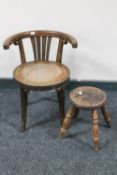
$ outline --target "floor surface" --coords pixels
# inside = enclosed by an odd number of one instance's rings
[[[20,127],[20,104],[19,89],[0,89],[0,175],[116,175],[117,173],[117,91],[113,91],[107,90],[108,100],[108,106],[110,113],[112,125],[111,130],[107,127],[101,114],[99,110],[100,124],[99,134],[100,144],[100,149],[98,153],[94,152],[91,131],[91,115],[90,111],[81,111],[79,116],[73,120],[70,127],[69,132],[64,139],[60,140],[58,137],[58,133],[60,125],[59,117],[58,106],[57,100],[55,92],[31,92],[29,96],[28,115],[27,131],[25,133],[21,133],[19,129]],[[68,96],[69,92],[67,90],[66,97],[66,109],[69,107],[70,103]]]

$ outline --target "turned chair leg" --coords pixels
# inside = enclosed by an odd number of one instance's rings
[[[60,115],[61,117],[60,116],[61,123],[61,125],[63,121],[65,116],[64,107],[65,109],[65,90],[66,89],[62,88],[57,90],[57,94],[59,105],[59,109]]]
[[[95,151],[98,151],[99,149],[99,138],[98,131],[99,127],[98,122],[98,114],[96,110],[94,109],[92,112],[92,132],[94,144]]]
[[[26,128],[26,124],[27,114],[27,103],[28,95],[28,91],[22,88],[20,88],[21,103],[21,131],[24,132],[25,132]]]
[[[108,113],[107,105],[106,107],[105,105],[101,107],[101,110],[104,117],[105,122],[107,123],[108,127],[111,127],[110,118],[109,111]]]
[[[76,110],[77,109],[73,106],[71,106],[68,110],[65,117],[61,128],[60,129],[59,134],[60,138],[64,137],[65,133],[66,133],[69,126],[74,113]]]

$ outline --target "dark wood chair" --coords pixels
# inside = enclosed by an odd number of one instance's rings
[[[77,42],[75,38],[68,34],[60,32],[55,31],[39,30],[37,31],[29,31],[16,34],[12,36],[5,40],[4,45],[4,49],[9,49],[10,45],[14,44],[15,45],[19,47],[20,54],[21,60],[21,65],[20,65],[14,70],[13,75],[14,79],[18,82],[20,86],[21,102],[21,130],[24,132],[26,128],[27,110],[28,92],[31,90],[40,90],[42,91],[55,89],[57,93],[59,104],[59,109],[61,117],[61,122],[63,121],[64,115],[64,93],[67,82],[69,81],[70,75],[69,69],[64,65],[60,62],[62,62],[62,58],[63,46],[68,43],[70,43],[71,44],[73,48],[77,48]],[[26,50],[24,45],[26,38],[31,43],[34,55],[33,61],[27,61]],[[56,51],[55,61],[49,61],[50,49],[51,44],[52,46],[52,41],[56,39],[57,41],[57,46],[58,44]],[[55,44],[54,41],[53,44]]]

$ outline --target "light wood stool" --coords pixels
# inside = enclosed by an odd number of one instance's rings
[[[81,86],[83,87],[79,87],[71,91],[70,96],[71,102],[72,100],[72,104],[70,107],[67,112],[64,120],[63,123],[62,127],[60,129],[59,135],[61,138],[64,137],[64,136],[67,131],[69,125],[73,116],[77,109],[78,113],[80,109],[90,109],[92,112],[92,132],[94,144],[95,151],[98,151],[99,147],[99,141],[98,130],[99,126],[98,117],[97,109],[100,108],[101,108],[102,113],[104,117],[106,124],[107,122],[108,127],[111,127],[110,123],[110,119],[108,109],[107,111],[106,101],[107,97],[105,92],[102,90],[98,88],[94,87],[86,86]]]

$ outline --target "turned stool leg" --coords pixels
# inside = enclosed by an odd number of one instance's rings
[[[96,110],[94,109],[92,112],[92,120],[93,118],[92,125],[92,132],[94,143],[95,151],[98,151],[99,147],[99,142],[98,129],[99,125],[98,127],[98,114]]]
[[[101,110],[104,117],[105,122],[107,123],[108,127],[111,127],[110,118],[109,111],[108,113],[107,105],[106,107],[105,105],[101,107]]]
[[[72,118],[74,113],[76,109],[74,106],[71,106],[68,110],[67,112],[64,120],[61,128],[60,127],[59,135],[61,138],[64,137],[65,133],[66,133]]]

